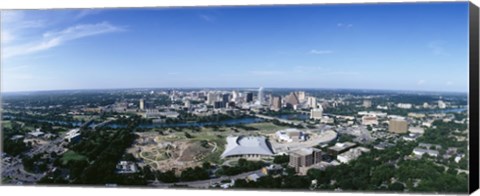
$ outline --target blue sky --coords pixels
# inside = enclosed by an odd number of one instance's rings
[[[1,13],[2,91],[14,91],[154,87],[236,87],[343,88],[435,91],[468,91],[468,3],[384,4],[369,4],[294,6],[165,8],[107,9],[6,11]]]

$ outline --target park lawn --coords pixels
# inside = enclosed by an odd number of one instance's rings
[[[278,126],[272,123],[268,122],[261,122],[263,123],[258,123],[248,124],[248,126],[253,127],[259,129],[259,131],[264,132],[268,132],[268,133],[272,132],[272,133],[277,131],[280,130],[288,128],[289,127],[279,126]]]
[[[61,161],[63,165],[69,164],[67,163],[70,161],[76,161],[87,160],[87,157],[83,155],[77,153],[71,150],[70,150],[66,152],[62,155]]]
[[[11,128],[11,121],[7,120],[9,121],[3,121],[1,122],[1,126],[4,128]]]

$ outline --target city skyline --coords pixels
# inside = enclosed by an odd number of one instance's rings
[[[339,5],[229,7],[111,9],[56,10],[2,11],[2,37],[2,92],[81,89],[140,88],[192,88],[219,87],[312,88],[468,92],[468,6],[468,2],[444,3]]]

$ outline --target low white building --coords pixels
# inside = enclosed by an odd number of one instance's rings
[[[370,152],[370,149],[362,147],[355,147],[357,148],[353,148],[341,154],[337,155],[337,160],[341,162],[342,163],[347,163],[351,161],[356,159],[364,153],[369,152]]]
[[[398,103],[397,106],[398,108],[407,109],[411,109],[412,108],[412,104],[408,103]]]
[[[66,136],[64,137],[68,142],[77,141],[79,139],[80,139],[81,134],[80,133],[80,129],[78,128],[74,129],[72,129],[66,133]]]

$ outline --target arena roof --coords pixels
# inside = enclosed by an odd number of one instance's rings
[[[253,155],[273,155],[273,152],[270,146],[265,137],[261,136],[256,137],[252,136],[228,136],[227,139],[227,144],[225,150],[220,157],[224,158],[230,156]]]

